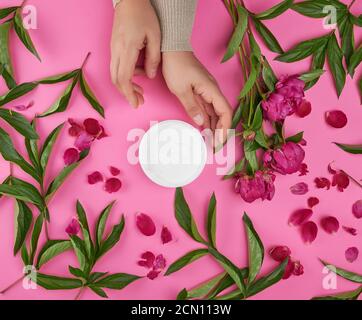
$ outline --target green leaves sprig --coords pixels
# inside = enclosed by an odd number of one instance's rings
[[[114,226],[109,234],[105,236],[105,228],[108,217],[112,209],[114,202],[107,206],[100,214],[92,237],[88,222],[86,213],[81,203],[78,200],[76,208],[78,219],[81,226],[82,238],[75,235],[71,235],[69,240],[48,241],[41,250],[38,256],[36,265],[38,269],[45,263],[65,250],[72,248],[76,254],[78,259],[79,267],[68,266],[69,271],[73,277],[68,278],[38,273],[32,275],[32,280],[42,287],[49,290],[60,290],[80,288],[82,292],[87,287],[102,298],[108,298],[104,288],[120,290],[135,281],[141,278],[135,275],[123,273],[110,274],[107,272],[94,272],[93,269],[98,260],[115,246],[119,241],[125,225],[124,215],[122,216],[119,223]]]
[[[16,82],[14,79],[14,75],[13,68],[9,51],[9,44],[10,32],[13,28],[16,34],[25,47],[40,61],[40,57],[33,43],[28,31],[23,26],[22,10],[22,6],[14,6],[0,9],[0,19],[6,19],[0,26],[0,76],[2,76],[6,83],[9,89],[16,87]]]
[[[264,247],[248,215],[245,213],[243,217],[244,226],[246,230],[248,242],[249,264],[247,268],[240,269],[225,256],[218,251],[216,245],[216,206],[217,202],[214,193],[212,196],[209,203],[206,227],[208,236],[206,241],[199,233],[197,226],[186,201],[182,189],[177,188],[175,198],[175,212],[176,218],[179,224],[190,237],[205,247],[194,250],[186,254],[170,265],[165,275],[169,275],[180,270],[189,265],[193,262],[207,255],[211,255],[220,265],[226,271],[208,281],[189,291],[184,289],[178,294],[178,299],[182,300],[189,299],[220,299],[224,300],[235,299],[245,299],[254,295],[266,289],[281,280],[287,263],[287,259],[283,262],[273,271],[269,274],[263,277],[258,277],[264,258]],[[226,295],[222,295],[223,291],[233,286],[237,285],[237,289]]]

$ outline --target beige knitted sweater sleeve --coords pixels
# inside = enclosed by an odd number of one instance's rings
[[[192,51],[191,38],[195,14],[197,0],[150,0],[155,9],[159,18],[161,27],[162,37],[162,44],[161,48],[162,52],[169,51]],[[115,6],[122,0],[113,0]]]

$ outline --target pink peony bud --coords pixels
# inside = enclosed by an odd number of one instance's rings
[[[136,217],[136,224],[141,233],[145,235],[146,236],[150,236],[154,235],[156,231],[156,227],[152,219],[147,215],[143,213],[139,213]]]
[[[332,110],[334,111],[330,111],[326,112],[325,117],[327,124],[335,128],[341,128],[345,127],[348,121],[346,116],[345,113],[339,110]]]
[[[330,234],[336,233],[339,229],[339,223],[337,219],[335,217],[329,216],[330,217],[326,217],[321,220],[321,225],[325,232],[329,233]]]
[[[295,211],[290,217],[288,223],[292,226],[299,226],[309,220],[313,213],[313,211],[309,209],[302,209]]]
[[[361,219],[362,217],[362,200],[359,200],[355,202],[352,207],[352,212],[354,216],[358,219]]]
[[[74,218],[72,220],[65,230],[68,235],[77,235],[80,231],[81,228],[78,220]]]
[[[318,233],[318,228],[316,224],[312,221],[308,221],[302,225],[301,232],[302,238],[305,243],[308,244],[312,243],[316,238]]]
[[[303,195],[307,193],[308,193],[309,189],[307,184],[303,182],[301,182],[296,184],[291,187],[290,188],[291,192],[296,195]]]
[[[275,246],[277,247],[273,247],[269,252],[270,257],[271,256],[273,260],[280,262],[284,261],[288,256],[289,258],[291,254],[291,250],[286,246]]]

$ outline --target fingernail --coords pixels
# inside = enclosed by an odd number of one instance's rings
[[[129,103],[133,108],[137,108],[138,106],[137,102],[133,101],[129,101]]]
[[[196,115],[193,119],[196,124],[200,126],[202,126],[204,122],[204,118],[201,114],[197,114],[199,115]]]

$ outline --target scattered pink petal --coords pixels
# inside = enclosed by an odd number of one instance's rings
[[[309,208],[313,208],[315,206],[319,204],[319,199],[315,197],[309,197],[307,201]]]
[[[294,263],[291,259],[290,257],[288,260],[288,261],[287,265],[285,269],[284,274],[282,278],[285,280],[289,278],[291,278],[289,277],[293,274],[294,268]]]
[[[141,257],[143,260],[138,261],[138,263],[139,265],[150,269],[152,268],[155,261],[155,256],[152,252],[148,251],[141,255]]]
[[[330,189],[331,183],[327,178],[321,177],[316,177],[314,181],[317,188],[321,189],[326,188],[328,190]]]
[[[302,195],[306,194],[309,190],[307,183],[301,182],[290,187],[291,192],[296,195]]]
[[[154,266],[154,270],[161,270],[165,268],[166,266],[166,260],[162,254],[161,254],[157,256],[155,260]]]
[[[78,220],[74,218],[72,220],[65,230],[69,235],[76,235],[80,232],[80,228],[81,228]]]
[[[346,116],[345,113],[339,110],[332,110],[334,111],[330,111],[326,112],[325,117],[327,124],[335,128],[341,128],[345,127],[348,121]]]
[[[154,235],[156,231],[156,227],[152,219],[147,215],[143,213],[139,213],[136,217],[136,224],[141,233],[145,235],[146,236],[150,236]]]
[[[107,179],[105,185],[105,191],[109,193],[113,193],[118,192],[121,188],[122,187],[122,183],[119,179],[115,178],[109,178],[111,179]]]
[[[300,165],[299,172],[300,172],[299,176],[304,176],[308,174],[306,173],[309,173],[307,164],[303,163]]]
[[[173,238],[171,233],[167,227],[163,226],[161,233],[161,239],[163,244],[166,244],[172,241]]]
[[[27,105],[17,105],[13,107],[12,108],[19,112],[22,112],[27,110],[33,106],[34,105],[34,101],[30,101]]]
[[[80,157],[78,150],[74,148],[70,148],[66,150],[63,157],[65,165],[68,166],[78,161]]]
[[[151,280],[153,280],[157,278],[160,273],[160,271],[152,270],[147,274],[147,277]]]
[[[111,166],[110,169],[110,173],[114,176],[118,176],[120,173],[121,172],[120,169],[117,168],[113,166]]]
[[[358,248],[354,247],[349,247],[345,252],[345,257],[348,262],[352,263],[358,258],[359,252]]]
[[[342,228],[348,233],[354,236],[358,235],[357,234],[357,230],[355,228],[343,226]]]
[[[310,101],[304,100],[297,106],[296,111],[296,113],[295,113],[298,117],[303,118],[307,116],[311,113],[312,109]]]
[[[305,243],[308,244],[312,243],[316,238],[318,233],[318,228],[316,224],[312,221],[308,221],[302,225],[301,232],[302,238]]]
[[[337,171],[336,170],[332,168],[332,164],[331,162],[328,166],[328,172],[333,175],[337,173]]]
[[[292,214],[289,219],[288,224],[294,226],[299,226],[309,220],[313,213],[314,212],[310,209],[299,209]]]
[[[343,171],[339,171],[335,174],[334,175],[332,181],[332,186],[337,186],[337,189],[341,192],[342,192],[349,186],[350,180],[349,182],[349,177]]]
[[[329,233],[330,234],[336,233],[339,229],[339,223],[337,219],[335,217],[329,216],[330,217],[326,217],[321,220],[321,225],[325,232]]]
[[[101,127],[99,123],[96,119],[89,118],[85,120],[84,120],[83,124],[86,132],[90,135],[94,136],[94,137],[101,133]]]
[[[285,259],[291,255],[291,250],[286,246],[277,246],[270,249],[269,254],[273,260],[280,262],[284,261]]]
[[[301,265],[300,261],[296,261],[292,262],[294,263],[293,275],[298,276],[303,275],[304,273],[304,268],[302,264]]]
[[[103,126],[100,126],[101,130],[97,137],[97,140],[100,140],[109,136],[107,134],[105,131],[105,130]]]
[[[92,143],[94,139],[92,136],[85,132],[82,132],[77,138],[75,142],[75,147],[81,151],[83,151],[90,148]]]
[[[103,177],[101,173],[98,171],[93,172],[92,174],[88,175],[88,183],[92,185],[97,184],[95,183],[101,182],[103,181]]]
[[[307,142],[304,138],[302,139],[301,140],[299,143],[301,146],[307,146]],[[304,166],[307,166],[305,163]]]
[[[84,128],[78,123],[73,119],[69,118],[68,121],[71,126],[68,131],[69,135],[73,137],[78,137],[84,130]]]
[[[352,207],[352,212],[354,216],[358,219],[361,219],[362,217],[362,200],[359,200],[355,202]]]

